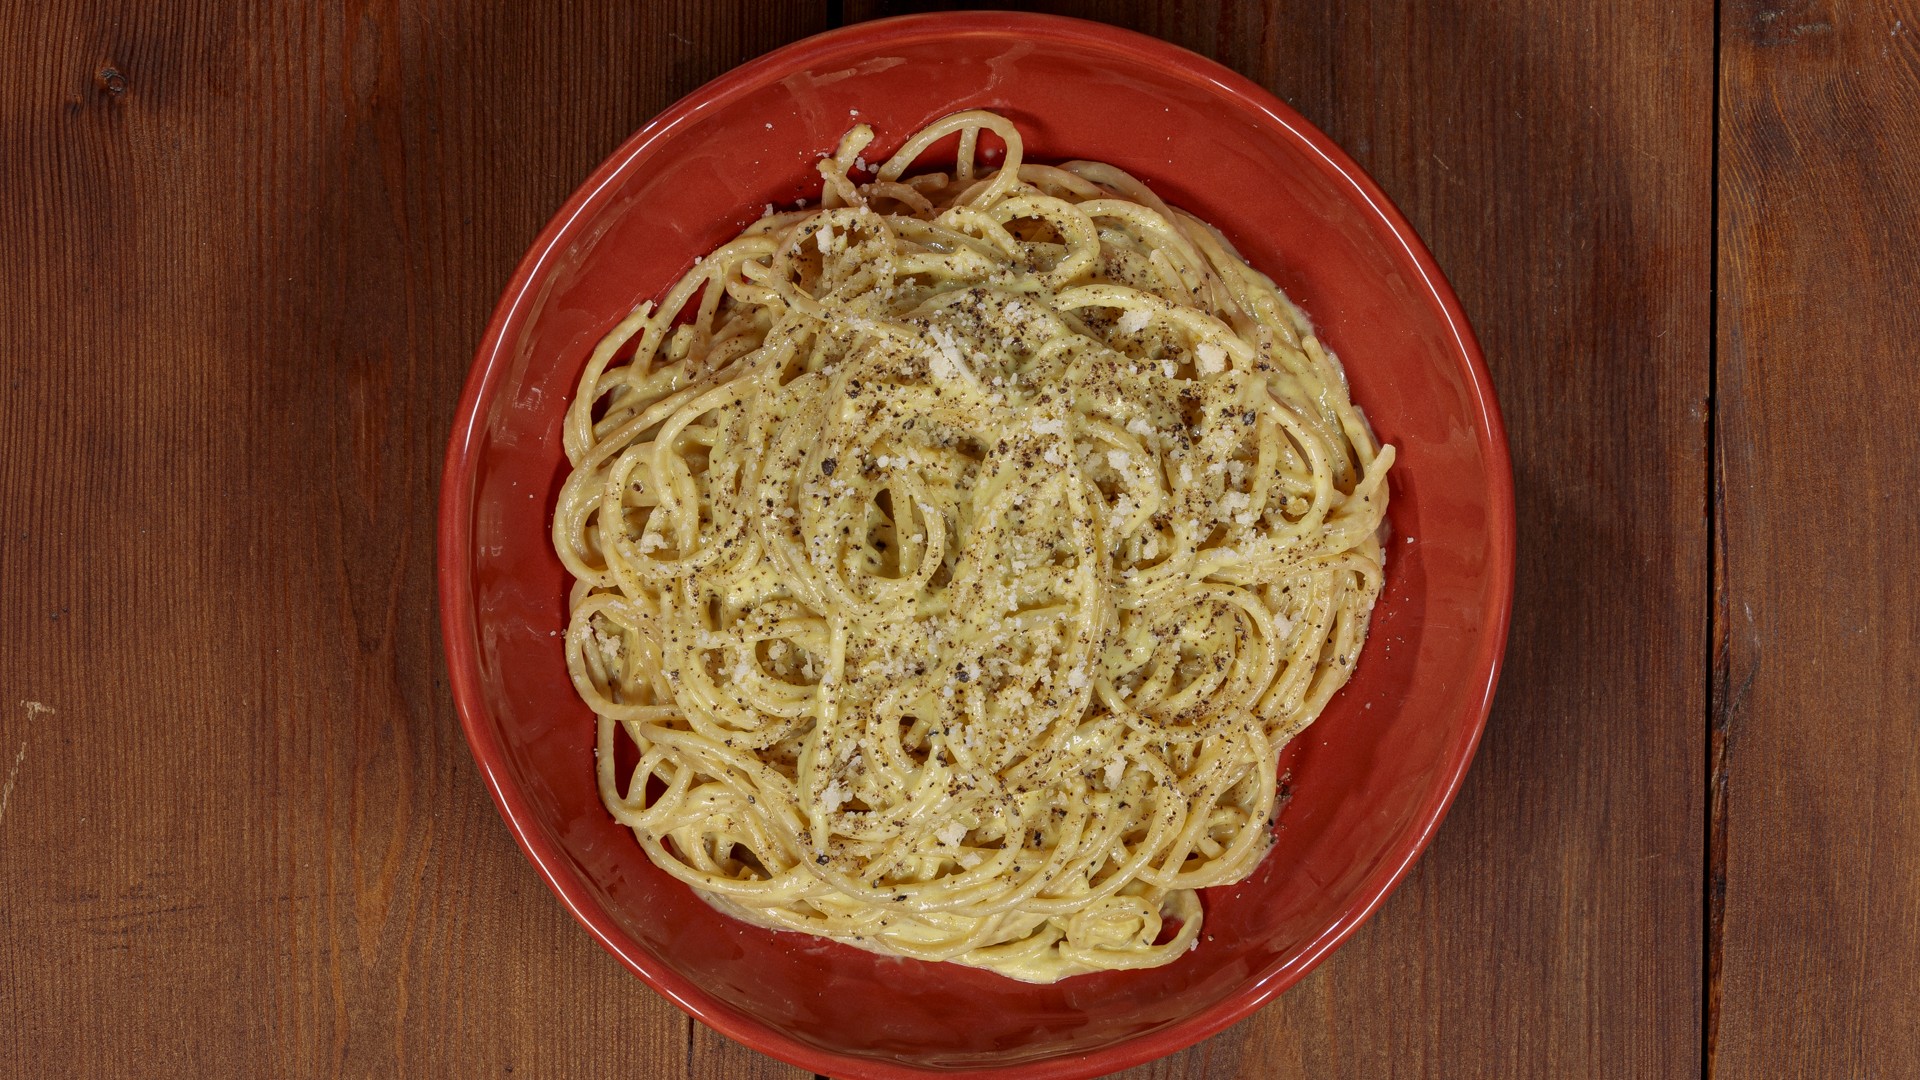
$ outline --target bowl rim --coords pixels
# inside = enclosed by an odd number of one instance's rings
[[[563,249],[563,237],[598,194],[670,135],[713,105],[810,64],[852,43],[916,42],[983,33],[1017,34],[1116,53],[1169,70],[1236,103],[1263,127],[1312,151],[1324,171],[1347,186],[1398,242],[1454,337],[1450,356],[1465,368],[1480,450],[1488,464],[1487,509],[1490,527],[1488,610],[1471,671],[1485,680],[1467,688],[1467,720],[1445,750],[1441,776],[1388,858],[1365,880],[1346,910],[1290,960],[1277,961],[1227,997],[1178,1021],[1089,1052],[974,1070],[969,1075],[1054,1080],[1104,1075],[1187,1048],[1240,1021],[1304,977],[1375,912],[1428,846],[1457,793],[1484,731],[1508,637],[1515,570],[1516,528],[1511,461],[1503,422],[1480,348],[1452,289],[1410,224],[1368,175],[1323,133],[1263,87],[1212,60],[1160,39],[1104,23],[1038,13],[959,11],[899,16],[839,27],[790,43],[729,70],[676,101],[635,132],[595,169],[547,223],[519,263],[492,314],[459,399],[443,468],[437,540],[442,637],[456,710],[476,764],[508,829],[549,889],[598,942],[651,987],[687,1014],[737,1042],[804,1069],[860,1080],[953,1075],[953,1071],[839,1053],[792,1038],[718,998],[633,944],[569,867],[566,856],[544,835],[526,798],[506,779],[506,750],[490,728],[478,664],[476,618],[470,590],[476,455],[489,404],[504,370],[503,345],[538,300],[537,277]]]

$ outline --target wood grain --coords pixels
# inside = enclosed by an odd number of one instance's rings
[[[9,7],[0,20],[0,234],[7,389],[0,410],[0,505],[6,506],[0,612],[0,770],[12,770],[0,833],[0,1074],[270,1076],[626,1075],[802,1076],[700,1029],[592,944],[539,883],[492,810],[453,717],[438,640],[432,543],[438,474],[453,405],[488,314],[516,259],[573,186],[632,129],[708,77],[823,25],[825,5],[686,2],[657,5],[400,4],[284,5],[58,3]]]
[[[1309,1076],[1401,1077],[1683,1076],[1699,1069],[1707,589],[1707,424],[1710,336],[1713,6],[1646,3],[1534,5],[1355,3],[1351,5],[1063,4],[1051,10],[1120,22],[1220,60],[1285,98],[1350,152],[1408,215],[1457,289],[1484,345],[1510,431],[1518,486],[1520,557],[1513,635],[1498,701],[1473,770],[1437,841],[1373,921],[1303,984],[1215,1041],[1128,1075],[1162,1078]],[[901,9],[850,4],[861,15]]]
[[[1724,496],[1724,574],[1719,607],[1728,626],[1716,711],[1725,728],[1724,940],[1715,1078],[1911,1076],[1920,1055],[1920,586],[1913,563],[1920,546],[1920,380],[1912,366],[1920,325],[1910,296],[1920,263],[1913,239],[1920,230],[1920,12],[1910,4],[1725,4],[1722,25],[1718,459]]]
[[[736,63],[826,25],[841,4],[348,2],[246,12],[208,1],[59,0],[0,12],[0,1074],[302,1076],[804,1077],[691,1023],[629,976],[566,917],[501,827],[458,734],[440,657],[433,585],[434,494],[447,423],[474,345],[516,257],[578,179],[661,106]],[[1432,247],[1474,318],[1507,413],[1521,502],[1519,593],[1502,693],[1477,763],[1433,849],[1374,920],[1318,972],[1255,1018],[1187,1052],[1128,1075],[1188,1077],[1678,1076],[1699,1067],[1707,670],[1707,397],[1710,359],[1714,7],[1597,0],[1531,5],[1077,4],[1056,9],[1139,28],[1233,66],[1298,106],[1380,180]],[[1741,194],[1814,198],[1803,220],[1783,210],[1737,218],[1723,282],[1747,275],[1744,315],[1722,308],[1724,350],[1737,330],[1749,360],[1720,378],[1755,404],[1721,421],[1730,592],[1766,614],[1770,656],[1864,626],[1874,692],[1817,760],[1827,771],[1795,779],[1794,722],[1828,680],[1766,671],[1735,715],[1729,880],[1766,889],[1824,871],[1761,899],[1729,894],[1726,1062],[1795,1034],[1770,963],[1831,958],[1838,997],[1813,1033],[1855,1038],[1816,1061],[1894,1061],[1857,1041],[1894,1036],[1913,998],[1909,975],[1871,974],[1864,945],[1789,906],[1789,897],[1841,906],[1839,926],[1913,931],[1915,886],[1888,870],[1854,882],[1809,847],[1867,837],[1874,852],[1912,840],[1912,587],[1870,573],[1841,582],[1849,606],[1813,609],[1769,574],[1770,559],[1817,561],[1814,534],[1769,518],[1767,491],[1807,498],[1812,462],[1832,437],[1863,437],[1830,411],[1799,418],[1797,381],[1761,387],[1762,365],[1809,364],[1829,353],[1789,348],[1786,326],[1821,325],[1851,348],[1845,386],[1872,387],[1887,419],[1914,402],[1872,373],[1902,371],[1867,329],[1785,295],[1797,271],[1892,288],[1911,208],[1842,197],[1853,165],[1894,168],[1911,119],[1867,110],[1866,97],[1897,85],[1816,65],[1812,39],[1777,48],[1730,38],[1724,94],[1819,92],[1792,105],[1756,103]],[[1898,489],[1877,487],[1829,511],[1859,530],[1850,567],[1885,560],[1914,538]],[[1779,838],[1757,825],[1780,786],[1849,800],[1870,828],[1804,805]],[[1912,491],[1912,425],[1882,427],[1874,447]],[[1823,122],[1875,133],[1878,158],[1834,140],[1803,147]],[[1821,189],[1779,185],[1778,172],[1818,163]],[[1878,1006],[1902,1016],[1868,1025],[1840,1020],[1842,1007]],[[1879,765],[1842,770],[1843,747],[1873,747]],[[846,18],[904,10],[852,0]]]

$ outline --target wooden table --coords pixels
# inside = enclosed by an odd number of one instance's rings
[[[576,182],[632,129],[703,80],[784,42],[891,6],[832,2],[260,4],[49,0],[0,15],[0,827],[0,1072],[13,1076],[801,1076],[694,1025],[595,946],[537,881],[488,802],[452,712],[437,633],[433,541],[438,472],[454,401],[486,318],[517,257]],[[1518,595],[1506,676],[1477,762],[1437,842],[1368,927],[1301,985],[1233,1030],[1132,1077],[1897,1077],[1920,1063],[1920,372],[1920,246],[1920,9],[1853,2],[1240,3],[1065,4],[1217,57],[1295,104],[1376,176],[1431,245],[1478,327],[1511,430],[1521,517]]]

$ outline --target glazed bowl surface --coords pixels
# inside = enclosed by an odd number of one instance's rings
[[[1503,653],[1513,581],[1513,492],[1503,429],[1478,349],[1458,303],[1426,249],[1381,192],[1332,142],[1268,93],[1224,68],[1163,42],[1094,23],[1011,13],[958,13],[863,23],[784,47],[707,84],[648,123],[587,179],[532,245],[495,310],[459,405],[442,485],[439,557],[443,628],[454,698],[477,763],[514,836],[554,893],[605,947],[659,992],[724,1035],[804,1068],[843,1077],[900,1077],[979,1069],[978,1075],[1064,1078],[1100,1075],[1186,1047],[1234,1023],[1301,978],[1371,915],[1433,835],[1478,743]],[[1354,396],[1383,441],[1395,444],[1386,586],[1352,680],[1283,758],[1290,793],[1269,855],[1247,882],[1204,892],[1206,923],[1198,948],[1162,969],[1081,976],[1039,987],[967,967],[885,958],[826,941],[744,925],[719,914],[654,866],[599,802],[593,775],[594,718],[570,687],[563,651],[569,581],[548,540],[553,503],[567,471],[560,423],[590,351],[638,301],[657,298],[697,259],[774,205],[820,196],[815,161],[856,121],[876,128],[875,161],[928,121],[962,108],[993,108],[1020,126],[1030,160],[1102,159],[1135,173],[1166,200],[1212,223],[1303,307],[1346,367]]]

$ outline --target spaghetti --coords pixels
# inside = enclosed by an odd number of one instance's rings
[[[823,162],[820,207],[769,214],[698,263],[657,305],[643,304],[599,343],[564,422],[571,471],[557,503],[552,541],[575,580],[565,656],[576,688],[598,717],[597,777],[604,803],[656,863],[722,911],[759,925],[831,937],[875,952],[976,965],[1027,981],[1168,963],[1194,944],[1203,918],[1196,890],[1244,879],[1270,847],[1279,751],[1348,679],[1382,581],[1381,535],[1393,449],[1378,445],[1305,316],[1217,233],[1109,164],[1029,164],[1009,120],[974,110],[934,122],[873,169],[863,159],[874,132],[857,126]],[[958,135],[953,171],[907,175],[931,147]]]

